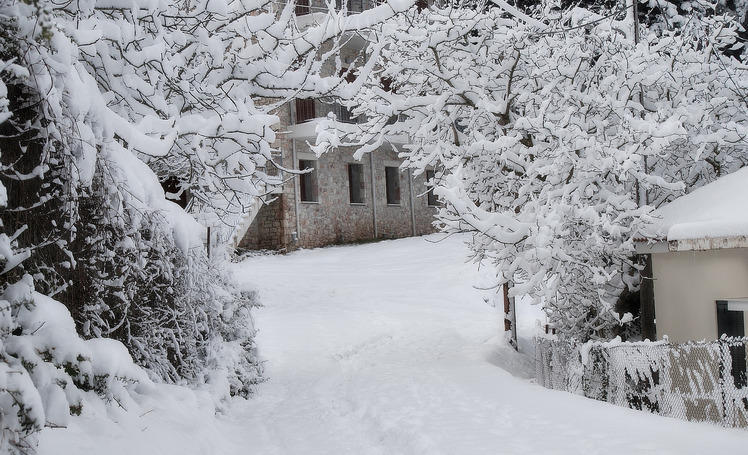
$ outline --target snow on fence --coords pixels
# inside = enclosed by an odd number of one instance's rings
[[[746,378],[746,346],[748,338],[724,338],[718,341],[675,344],[660,342],[623,343],[619,341],[578,343],[536,337],[535,345],[536,380],[546,388],[564,390],[598,400],[622,406],[691,421],[709,422],[727,427],[748,428],[748,386]]]

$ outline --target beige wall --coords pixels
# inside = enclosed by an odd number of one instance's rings
[[[703,339],[712,340],[717,339],[716,301],[732,298],[748,297],[748,248],[676,252],[652,254],[653,266],[657,337],[661,339],[666,334],[671,342],[697,341]]]

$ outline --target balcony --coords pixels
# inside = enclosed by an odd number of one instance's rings
[[[328,13],[328,8],[324,3],[320,3],[308,0],[296,0],[296,15],[301,16],[319,13]],[[356,14],[364,11],[365,7],[364,4],[364,0],[336,0],[336,5],[335,7],[336,11],[341,11],[346,10],[348,14]]]
[[[295,9],[296,13],[296,24],[300,29],[304,29],[310,26],[323,24],[327,18],[329,10],[323,2],[312,0],[297,0]],[[345,6],[345,11],[346,15],[358,14],[374,6],[376,4],[369,0],[336,0],[336,11],[343,11]],[[357,33],[344,33],[346,47],[361,49],[366,45],[366,41]]]
[[[334,104],[328,105],[330,109],[329,112],[334,114],[338,122],[352,124],[361,123],[365,121],[364,115],[354,116],[350,109],[337,103],[332,103]]]

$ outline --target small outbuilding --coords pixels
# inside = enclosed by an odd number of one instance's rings
[[[654,314],[656,318],[656,337],[661,339],[666,335],[671,342],[680,342],[718,339],[723,333],[729,336],[744,336],[748,306],[748,168],[742,168],[653,211],[654,221],[635,241],[637,254],[649,255],[653,288]]]

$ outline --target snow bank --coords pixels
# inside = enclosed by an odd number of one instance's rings
[[[519,355],[503,339],[503,312],[490,287],[492,270],[467,261],[469,236],[457,235],[445,239],[438,235],[357,246],[301,251],[284,256],[254,257],[237,266],[237,273],[256,283],[265,306],[255,313],[261,330],[258,336],[270,380],[260,386],[254,399],[237,403],[222,435],[234,443],[222,455],[243,455],[248,447],[261,454],[427,454],[431,455],[548,454],[558,455],[599,454],[695,454],[744,451],[748,433],[658,417],[543,388],[528,379],[533,373],[531,337],[536,319],[543,317],[538,308],[518,301]]]
[[[13,419],[2,419],[4,441],[0,443],[0,453],[6,453],[8,440],[16,439],[30,429],[22,425],[37,425],[37,432],[42,429],[39,454],[94,453],[124,454],[129,453],[206,453],[219,445],[205,433],[216,425],[214,400],[208,392],[197,392],[185,387],[153,383],[146,372],[135,364],[124,345],[111,339],[82,340],[76,333],[74,323],[68,311],[61,303],[32,291],[31,281],[28,277],[6,289],[2,303],[12,302],[17,326],[13,333],[5,338],[2,345],[7,355],[4,363],[0,364],[0,387],[7,392],[0,395],[0,407],[6,415],[17,412],[22,417],[15,426]],[[36,432],[25,437],[30,448],[35,445]],[[162,441],[166,427],[171,429],[170,440]],[[158,428],[155,432],[148,427]]]

